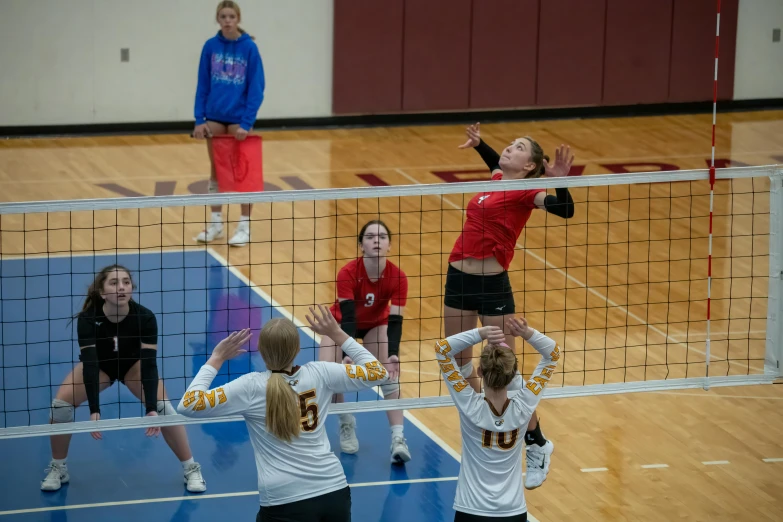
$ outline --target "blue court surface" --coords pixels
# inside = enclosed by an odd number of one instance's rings
[[[117,262],[130,268],[137,285],[133,298],[156,313],[159,327],[159,372],[175,405],[214,345],[230,331],[250,326],[257,332],[267,319],[286,314],[221,258],[207,250],[101,256],[5,259],[0,262],[0,313],[2,317],[2,367],[0,375],[0,428],[48,423],[48,407],[60,383],[79,358],[74,324],[68,324],[70,316],[79,310],[92,276],[106,265]],[[244,422],[224,422],[188,426],[187,431],[195,459],[201,464],[208,489],[205,494],[191,495],[185,490],[181,465],[162,438],[147,438],[141,429],[108,431],[100,442],[83,433],[72,438],[68,460],[70,483],[52,494],[38,489],[51,456],[48,437],[0,440],[0,522],[65,521],[176,521],[254,520],[258,510],[256,468]],[[384,411],[357,415],[360,450],[357,455],[340,455],[336,415],[327,419],[330,442],[341,460],[352,491],[354,520],[391,522],[450,521],[459,465],[454,453],[419,428],[412,417],[406,415],[405,432],[413,459],[404,467],[389,464],[390,431]],[[118,382],[101,394],[102,419],[142,415],[142,404]],[[215,385],[264,366],[255,350],[225,366]],[[314,340],[302,331],[300,365],[312,360],[316,353]],[[77,410],[76,421],[89,419],[86,403]],[[374,391],[360,393],[358,400],[379,400]]]

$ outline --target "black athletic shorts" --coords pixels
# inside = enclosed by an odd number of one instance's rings
[[[208,122],[211,122],[220,124],[227,127],[231,125],[236,125],[239,123],[234,123],[216,120],[207,119]]]
[[[476,311],[479,315],[490,316],[496,316],[516,313],[513,293],[507,271],[494,275],[475,275],[465,273],[449,265],[447,271],[445,288],[444,305],[456,309],[470,311]]]
[[[256,518],[256,522],[351,522],[351,499],[350,488],[347,486],[340,490],[304,500],[275,506],[261,507]]]
[[[99,361],[99,369],[108,375],[111,384],[118,380],[124,384],[125,382],[125,376],[127,373],[139,360],[138,358],[117,358],[119,359],[103,360]],[[80,362],[82,359],[80,353]]]
[[[379,324],[367,329],[357,329],[355,335],[352,337],[356,340],[363,340],[370,331],[375,328],[379,326],[383,326],[388,323],[382,323],[384,324]],[[342,353],[343,359],[348,355],[343,351]]]
[[[454,522],[527,522],[527,513],[523,513],[519,515],[504,517],[496,517],[484,516],[468,514],[457,511],[455,514]]]

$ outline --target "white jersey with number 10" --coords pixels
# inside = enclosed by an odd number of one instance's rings
[[[482,516],[513,516],[527,512],[523,489],[521,456],[525,444],[523,440],[527,425],[541,398],[541,393],[552,376],[560,356],[560,350],[554,340],[536,331],[528,342],[540,353],[541,359],[529,380],[521,387],[521,391],[510,394],[501,412],[497,411],[485,398],[483,393],[476,393],[460,372],[459,366],[454,360],[454,355],[482,341],[477,328],[439,341],[435,347],[436,356],[444,379],[459,412],[462,441],[462,459],[453,509],[464,513]]]

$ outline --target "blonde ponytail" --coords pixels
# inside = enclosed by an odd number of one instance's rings
[[[299,436],[300,428],[300,419],[297,395],[280,373],[273,373],[267,382],[266,393],[266,430],[279,439],[288,442]]]
[[[298,397],[281,373],[282,370],[291,366],[300,349],[299,342],[299,334],[295,325],[289,320],[281,318],[275,318],[268,321],[260,331],[258,343],[259,351],[268,369],[272,370],[272,376],[267,380],[266,393],[266,427],[268,432],[283,441],[290,442],[299,435],[301,427],[301,418]]]

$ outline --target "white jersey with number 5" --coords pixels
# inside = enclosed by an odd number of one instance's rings
[[[485,398],[483,393],[476,393],[466,381],[453,357],[457,353],[482,341],[477,328],[440,341],[435,345],[436,356],[444,379],[459,412],[462,441],[462,459],[453,509],[471,515],[503,517],[518,515],[527,511],[523,488],[521,455],[525,444],[523,440],[528,423],[540,400],[542,391],[551,377],[560,357],[560,350],[554,340],[536,331],[528,342],[540,353],[541,359],[530,379],[522,386],[520,391],[510,395],[501,411],[497,411]]]
[[[249,373],[215,389],[209,388],[217,372],[212,366],[204,365],[195,377],[178,406],[178,412],[189,417],[215,417],[238,414],[245,418],[255,455],[261,506],[271,506],[285,504],[318,496],[345,488],[347,483],[341,463],[331,449],[325,430],[325,422],[333,394],[357,391],[384,383],[389,378],[385,368],[365,349],[350,337],[341,347],[356,363],[349,365],[326,362],[311,362],[301,367],[294,367],[292,372],[283,376],[298,395],[301,418],[301,435],[288,444],[266,431],[266,384],[271,375],[270,371]]]

